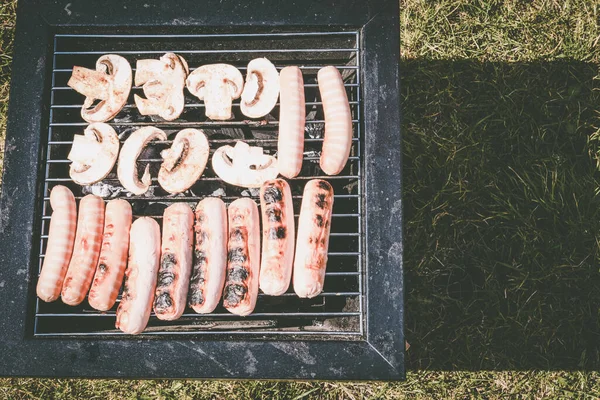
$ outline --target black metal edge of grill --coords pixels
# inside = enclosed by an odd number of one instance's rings
[[[297,7],[272,1],[258,2],[208,1],[198,7],[198,2],[180,1],[176,6],[171,2],[152,1],[129,3],[111,0],[91,3],[78,0],[66,4],[36,0],[20,0],[18,7],[18,18],[0,208],[0,301],[3,306],[0,316],[0,350],[3,355],[0,376],[19,376],[189,378],[343,379],[373,380],[403,379],[404,375],[403,288],[402,257],[401,157],[399,99],[399,11],[397,2],[383,0],[328,2],[312,1]],[[237,338],[233,335],[221,336],[112,339],[67,337],[41,338],[32,336],[39,244],[39,220],[44,168],[43,158],[49,119],[49,101],[52,72],[52,51],[55,34],[112,33],[255,33],[360,30],[361,48],[364,146],[364,235],[366,327],[359,340],[312,340],[291,335]]]

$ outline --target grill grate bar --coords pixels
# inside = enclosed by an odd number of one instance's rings
[[[300,312],[285,313],[285,317],[337,317],[360,316],[360,312],[323,312],[319,313],[315,312],[311,313],[307,312],[304,313]],[[38,314],[35,316],[44,318],[49,317],[115,317],[116,313],[114,310],[101,313],[90,312],[88,313],[50,313]],[[253,313],[245,318],[275,317],[283,315],[280,313],[275,313]],[[223,318],[234,317],[234,314],[228,313],[213,313],[205,315],[208,317],[213,318]],[[189,317],[195,317],[202,316],[202,314],[192,313],[185,313],[180,317],[184,318]],[[153,312],[150,317],[157,317]]]
[[[159,121],[151,122],[107,122],[108,125],[113,126],[146,126],[169,127],[190,127],[213,126],[263,126],[265,125],[276,126],[280,125],[278,121],[258,121],[246,120],[244,121],[215,121],[193,122],[157,122]],[[61,123],[53,122],[49,126],[80,126],[84,127],[90,124],[83,122],[65,122]],[[313,124],[324,124],[325,120],[313,120],[311,121],[306,121],[306,124],[312,125]],[[360,121],[352,119],[352,123],[357,123]]]
[[[153,38],[157,39],[170,38],[175,38],[179,39],[184,38],[246,38],[263,37],[267,38],[276,37],[286,37],[321,36],[329,36],[352,35],[356,35],[356,31],[332,31],[330,32],[284,32],[262,33],[234,33],[212,34],[55,34],[56,38],[117,38],[134,39]]]
[[[293,193],[300,193],[308,179],[322,178],[330,181],[341,194],[336,194],[332,216],[340,226],[331,234],[332,240],[329,255],[334,271],[326,272],[326,291],[313,299],[300,299],[292,292],[276,297],[259,294],[260,311],[243,318],[221,311],[203,316],[186,309],[185,321],[159,322],[154,316],[142,336],[196,335],[309,336],[317,337],[358,338],[363,334],[364,310],[362,303],[363,289],[362,171],[361,124],[360,42],[358,31],[334,32],[204,35],[131,35],[59,34],[54,37],[53,71],[44,185],[40,222],[38,275],[45,256],[51,210],[49,206],[49,190],[56,184],[64,184],[73,189],[77,201],[83,197],[82,191],[69,177],[67,156],[74,134],[87,125],[81,118],[78,111],[82,97],[65,84],[73,65],[90,65],[93,56],[108,53],[128,55],[130,63],[135,64],[136,55],[164,54],[170,50],[161,50],[159,39],[178,39],[164,44],[165,48],[179,48],[191,65],[195,66],[218,62],[229,62],[244,73],[255,52],[263,52],[281,70],[285,65],[300,64],[307,77],[307,128],[307,152],[303,158],[307,163],[302,176],[289,180]],[[324,121],[318,87],[314,77],[319,69],[332,64],[342,72],[352,112],[355,135],[349,164],[340,176],[325,176],[318,166]],[[263,147],[269,155],[276,151],[278,121],[254,120],[186,122],[201,119],[204,103],[187,97],[182,122],[156,122],[138,114],[131,100],[117,119],[109,122],[119,134],[140,126],[157,126],[170,131],[190,127],[222,129],[208,135],[210,144],[232,144],[238,140]],[[60,305],[48,305],[36,299],[33,337],[87,337],[128,336],[114,329],[115,312],[101,313],[82,305],[66,309]],[[194,187],[182,196],[167,195],[157,184],[157,177],[153,178],[154,195],[140,196],[127,196],[128,192],[117,192],[115,196],[135,202],[134,218],[147,215],[162,223],[161,208],[173,202],[197,202],[217,187],[227,190],[228,196],[220,197],[227,202],[242,197],[209,172],[209,177],[200,178],[208,184],[198,189]],[[163,161],[155,152],[163,147],[151,151],[138,161],[146,163],[159,163]],[[229,42],[221,44],[227,49],[216,50],[214,38],[231,38]],[[103,179],[104,184],[120,186],[117,178]],[[173,140],[153,141],[150,146],[172,144]],[[296,205],[303,195],[298,194],[292,196]],[[234,137],[243,129],[243,138]],[[240,107],[237,100],[232,106]],[[249,197],[258,200],[251,192]],[[220,324],[212,325],[214,319]],[[199,42],[204,38],[211,41]]]
[[[51,107],[55,109],[77,109],[81,108],[84,104],[61,104],[59,105],[52,105]],[[184,105],[184,108],[205,108],[205,103],[189,103]],[[314,102],[306,102],[305,104],[308,106],[322,105],[322,102],[318,101]],[[136,108],[136,104],[128,104],[124,106],[124,109]],[[356,101],[349,101],[349,105],[357,105],[360,104]],[[235,107],[240,107],[240,102],[236,102],[232,104]],[[275,106],[280,106],[279,101]]]
[[[163,54],[167,53],[184,54],[220,54],[233,53],[237,54],[244,53],[294,53],[337,52],[357,52],[358,48],[344,48],[340,49],[327,48],[323,49],[258,49],[254,50],[234,49],[204,50],[162,50],[156,51],[152,50],[140,51],[126,51],[128,50],[111,51],[112,54]],[[108,51],[104,50],[102,51],[60,51],[54,53],[57,55],[102,55],[107,53]]]
[[[243,139],[244,142],[251,143],[267,143],[265,144],[277,143],[277,139]],[[210,142],[215,144],[224,143],[231,143],[241,139],[236,139],[233,138],[229,139],[210,139]],[[51,145],[71,145],[74,143],[71,141],[53,141],[48,143]],[[318,143],[323,141],[323,138],[307,138],[304,143]],[[151,143],[158,144],[164,144],[168,145],[172,144],[173,140],[169,140],[165,141],[155,141]],[[355,143],[359,141],[359,137],[354,137],[353,142]],[[124,140],[120,140],[121,144],[124,143]]]

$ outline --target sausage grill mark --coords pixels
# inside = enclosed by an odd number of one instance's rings
[[[331,185],[328,182],[321,180],[317,183],[318,187],[328,192],[332,190],[332,189]]]
[[[263,197],[266,204],[270,204],[277,203],[281,202],[283,197],[282,193],[280,189],[274,186],[270,186],[265,189]]]
[[[277,239],[284,239],[286,236],[286,228],[284,227],[280,227],[276,228],[270,228],[268,232],[268,239],[274,240]]]
[[[108,269],[107,265],[103,263],[100,263],[98,267],[100,271],[100,272],[105,273]]]
[[[238,263],[243,264],[247,262],[247,255],[243,247],[237,247],[230,250],[229,249],[228,256],[228,263]]]
[[[169,310],[173,305],[173,301],[169,293],[166,292],[161,294],[155,299],[154,306],[155,310],[159,312],[163,312]]]
[[[224,301],[227,306],[235,306],[239,304],[244,298],[247,292],[247,288],[243,285],[237,284],[229,284],[225,287],[224,294]]]
[[[239,283],[244,283],[249,276],[249,274],[247,270],[242,266],[235,266],[233,267],[228,269],[228,281]]]
[[[266,214],[269,222],[281,222],[282,220],[282,215],[281,210],[274,207],[267,207],[265,211]]]
[[[316,223],[319,228],[322,228],[324,225],[324,219],[322,215],[318,214],[314,217],[316,218]]]
[[[158,287],[166,287],[173,283],[175,277],[174,270],[177,264],[177,261],[173,253],[165,253],[162,257],[161,262],[161,266],[160,271],[158,277]]]
[[[230,241],[244,241],[245,239],[245,233],[246,233],[244,228],[241,228],[237,227],[239,228],[234,228],[231,232],[229,238]]]
[[[316,195],[316,200],[317,198],[316,204],[318,208],[324,209],[327,205],[326,194],[321,193]]]

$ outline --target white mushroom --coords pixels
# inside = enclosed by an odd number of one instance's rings
[[[145,146],[151,141],[156,139],[161,140],[167,140],[167,135],[161,130],[155,127],[149,126],[138,129],[133,132],[123,145],[120,153],[117,171],[118,177],[121,183],[125,189],[136,195],[140,195],[146,192],[150,186],[151,180],[149,169],[149,165],[147,165],[141,180],[138,178],[137,159]]]
[[[209,144],[205,135],[201,130],[193,129],[184,129],[177,134],[170,149],[162,150],[161,155],[164,160],[161,166],[158,177],[158,181],[162,188],[168,192],[173,194],[182,192],[190,188],[201,176],[206,166],[209,154]]]
[[[187,88],[192,94],[205,102],[205,112],[207,117],[214,120],[227,120],[232,118],[232,100],[239,98],[242,92],[243,84],[243,77],[239,70],[233,66],[228,64],[212,64],[199,67],[188,76],[186,83]]]
[[[248,65],[245,85],[241,97],[241,110],[243,114],[251,118],[259,118],[268,114],[276,105],[280,90],[279,73],[273,64],[267,58],[259,58],[251,60]]]
[[[228,145],[218,148],[212,158],[212,165],[215,172],[223,181],[233,185],[249,188],[256,188],[261,186],[263,182],[276,178],[278,174],[277,161],[275,157],[264,154],[262,147],[252,147],[244,142],[238,141],[234,147]]]
[[[126,59],[120,56],[109,54],[99,58],[96,63],[96,71],[77,66],[73,67],[72,75],[67,84],[76,91],[86,96],[81,112],[82,118],[88,122],[105,122],[116,116],[126,103],[131,89],[132,81],[132,70]]]
[[[179,117],[184,108],[184,97],[183,90],[185,86],[185,81],[189,71],[187,63],[182,57],[172,53],[167,53],[158,60],[138,60],[136,65],[135,86],[143,86],[144,95],[148,98],[144,99],[136,94],[134,98],[137,107],[142,115],[158,115],[169,122]]]
[[[70,177],[79,185],[90,185],[100,181],[106,177],[112,169],[117,158],[119,150],[119,139],[114,129],[110,126],[104,123],[92,123],[84,131],[84,135],[74,135],[73,144],[67,158],[72,161],[69,172]]]

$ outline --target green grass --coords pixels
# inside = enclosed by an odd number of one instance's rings
[[[408,377],[403,383],[163,381],[0,379],[0,398],[96,398],[100,399],[143,398],[332,398],[600,398],[600,334],[600,222],[600,27],[600,4],[596,1],[515,1],[401,0],[403,149],[407,339],[412,346],[407,354]],[[15,3],[0,5],[2,33],[0,64],[0,132],[4,132]]]

